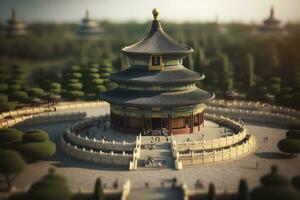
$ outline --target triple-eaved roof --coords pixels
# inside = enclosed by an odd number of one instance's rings
[[[122,53],[126,55],[151,55],[155,54],[158,55],[183,54],[187,54],[193,52],[193,49],[190,47],[179,43],[172,38],[166,33],[164,31],[158,19],[158,15],[159,13],[155,8],[153,11],[154,20],[152,21],[152,25],[150,30],[146,37],[144,38],[140,41],[132,45],[125,47],[122,49]]]

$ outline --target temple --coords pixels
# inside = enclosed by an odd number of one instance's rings
[[[137,134],[147,130],[155,131],[158,130],[164,130],[168,135],[192,133],[199,131],[203,125],[204,119],[204,103],[214,97],[214,95],[197,87],[195,83],[205,78],[199,74],[186,68],[182,64],[182,59],[193,52],[192,48],[177,42],[165,33],[158,18],[159,14],[158,10],[154,8],[153,13],[154,19],[150,30],[144,39],[130,46],[122,48],[121,52],[129,58],[131,64],[129,68],[125,70],[111,75],[110,79],[118,84],[118,88],[106,92],[101,95],[101,99],[109,102],[111,111],[111,128],[117,131],[130,134]]]
[[[16,16],[16,12],[15,9],[12,9],[11,14],[11,20],[10,18],[7,22],[6,31],[6,35],[9,37],[14,37],[23,36],[27,35],[27,27],[25,23]]]
[[[274,9],[272,6],[270,10],[270,17],[263,21],[263,24],[261,28],[262,31],[275,31],[280,29],[279,25],[280,23],[280,21],[275,18],[274,13]]]
[[[85,17],[81,20],[81,24],[77,32],[78,35],[81,36],[92,36],[97,34],[100,33],[100,30],[98,26],[97,21],[96,21],[90,17],[89,12],[90,11],[86,10]]]

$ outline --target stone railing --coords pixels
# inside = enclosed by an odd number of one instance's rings
[[[123,186],[121,198],[120,200],[127,200],[127,198],[130,193],[131,188],[131,184],[130,180],[127,180],[125,184]]]
[[[257,102],[249,101],[243,101],[237,100],[231,101],[219,99],[215,99],[213,100],[208,102],[207,104],[208,106],[219,107],[223,107],[240,109],[251,110],[256,110],[265,111],[269,112],[282,114],[292,116],[290,117],[300,118],[300,111],[293,109],[285,107],[277,106],[268,104],[268,103]]]
[[[31,116],[20,116],[10,119],[0,121],[0,128],[12,127],[13,126],[26,120],[31,118],[33,116],[29,115]]]
[[[137,156],[136,156],[134,151],[133,154],[126,154],[124,150],[122,154],[114,153],[112,150],[110,153],[106,153],[101,151],[86,150],[85,148],[80,148],[75,145],[74,146],[69,143],[66,142],[62,136],[61,139],[61,147],[64,152],[69,155],[77,159],[93,162],[105,165],[125,166],[129,168],[129,170],[133,170],[136,169]]]
[[[142,139],[141,141],[141,135],[137,136],[135,142],[128,142],[124,140],[122,142],[114,141],[115,140],[109,141],[103,139],[99,140],[98,140],[94,138],[93,139],[86,137],[81,137],[79,134],[75,133],[82,129],[87,128],[94,125],[97,121],[98,122],[107,116],[100,116],[102,117],[98,117],[94,118],[95,117],[85,119],[74,123],[71,127],[67,127],[65,134],[69,141],[77,145],[81,146],[85,146],[86,148],[97,149],[105,150],[122,151],[136,151],[136,154],[139,159],[140,153]]]
[[[0,114],[0,120],[4,119],[4,118],[9,116],[14,117],[24,115],[32,115],[45,112],[62,111],[71,109],[82,108],[94,107],[95,106],[108,105],[108,103],[103,101],[95,101],[91,102],[80,102],[64,103],[60,103],[56,105],[52,106],[48,106],[32,107],[21,108],[13,111],[4,112]]]
[[[240,123],[229,118],[212,114],[207,114],[206,112],[206,119],[225,125],[229,128],[233,130],[235,132],[234,134],[223,137],[210,140],[196,140],[189,142],[181,142],[175,141],[173,136],[171,137],[171,141],[172,149],[175,151],[198,150],[212,149],[224,147],[232,145],[244,140],[247,134],[247,129]]]
[[[35,115],[46,112],[64,111],[65,110],[80,108],[85,108],[104,105],[102,106],[108,105],[108,103],[101,101],[96,101],[92,102],[88,102],[62,103],[57,104],[59,105],[51,106],[30,107],[13,110],[15,111],[4,112],[0,114],[0,128],[9,127],[13,126],[27,119],[33,118],[31,117]]]
[[[86,117],[86,112],[51,112],[47,113],[44,113],[33,115],[28,119],[20,123],[25,124],[34,124],[49,123],[65,121],[76,120],[82,119]]]
[[[232,108],[216,107],[208,106],[206,107],[206,111],[207,113],[216,114],[220,114],[228,116],[232,118],[246,120],[244,121],[248,121],[269,123],[279,125],[300,124],[300,118],[297,118],[289,115],[264,111],[252,110],[238,109]]]
[[[236,145],[218,149],[217,150],[207,151],[203,151],[199,153],[196,153],[192,151],[188,153],[184,153],[182,154],[177,151],[174,162],[175,162],[175,168],[179,170],[185,167],[196,165],[219,162],[244,156],[254,150],[254,149],[256,145],[255,140],[253,136],[249,136],[246,140]]]

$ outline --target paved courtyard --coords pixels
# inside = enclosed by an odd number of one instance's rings
[[[279,166],[280,173],[288,177],[300,174],[300,160],[299,156],[293,159],[289,159],[279,152],[277,148],[277,142],[284,137],[286,130],[281,128],[267,126],[256,124],[246,124],[251,134],[255,136],[257,143],[257,147],[256,151],[241,159],[186,168],[180,171],[175,170],[171,168],[160,169],[145,169],[133,171],[127,171],[126,169],[110,168],[103,167],[97,164],[74,159],[64,154],[61,150],[59,145],[57,145],[58,149],[57,153],[53,159],[48,161],[44,161],[28,165],[27,169],[14,181],[18,188],[26,188],[31,183],[41,178],[47,171],[50,166],[56,166],[58,172],[68,177],[70,187],[75,190],[82,188],[86,190],[92,190],[95,181],[97,177],[101,177],[108,187],[112,187],[112,184],[117,178],[121,184],[130,178],[133,188],[145,188],[144,183],[148,182],[150,187],[159,187],[162,182],[168,184],[173,177],[177,177],[179,182],[183,182],[187,184],[189,188],[193,188],[196,180],[199,179],[204,183],[206,191],[209,182],[214,182],[218,190],[236,190],[240,178],[246,178],[250,187],[256,186],[259,182],[259,177],[269,172],[271,164],[275,164]],[[43,129],[49,133],[52,140],[58,142],[61,135],[65,129],[71,122],[35,125],[18,126],[23,130],[34,128],[39,128]],[[109,107],[81,109],[79,111],[86,111],[88,116],[98,115],[109,111]],[[216,124],[207,122],[204,129],[202,131],[211,133],[205,135],[215,134],[218,135],[220,131]],[[265,135],[269,138],[267,143],[262,142]],[[259,163],[259,170],[255,167],[257,160]],[[161,147],[165,149],[168,154],[168,147]],[[145,151],[142,156],[146,156],[147,152]],[[185,140],[184,136],[180,136]]]

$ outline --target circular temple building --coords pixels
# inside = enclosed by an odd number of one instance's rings
[[[14,37],[23,36],[27,35],[27,27],[25,23],[20,19],[16,16],[16,12],[15,9],[12,9],[11,13],[11,17],[7,22],[6,31],[6,35],[9,37]]]
[[[86,10],[85,15],[85,16],[81,21],[80,27],[79,28],[77,32],[78,35],[83,37],[87,36],[91,36],[96,35],[100,33],[100,28],[98,26],[98,22],[91,18],[88,10]]]
[[[106,92],[101,95],[101,99],[109,102],[111,111],[110,118],[110,122],[111,128],[117,131],[129,134],[137,134],[146,131],[154,132],[164,130],[168,135],[175,134],[182,134],[191,133],[199,131],[204,121],[204,103],[214,97],[214,95],[197,87],[195,83],[205,78],[199,74],[186,68],[182,64],[182,59],[193,52],[192,48],[177,42],[165,33],[158,18],[159,13],[157,9],[153,9],[153,13],[154,19],[150,30],[146,37],[138,42],[121,50],[122,54],[126,55],[130,60],[131,66],[125,70],[111,75],[110,79],[119,85],[116,89]]]

